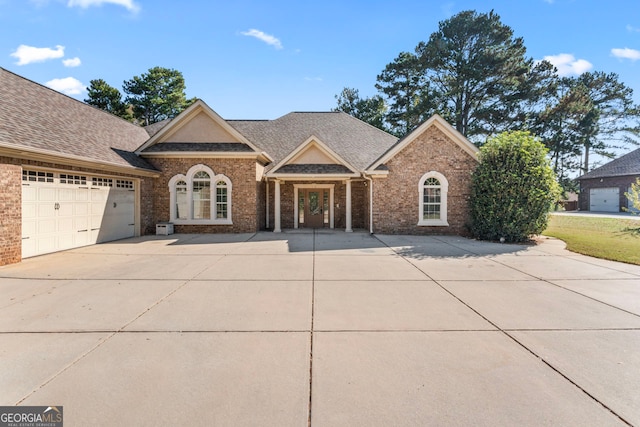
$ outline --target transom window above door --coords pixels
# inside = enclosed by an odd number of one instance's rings
[[[169,182],[170,198],[170,221],[179,224],[232,224],[231,215],[231,191],[232,185],[230,179],[222,174],[215,174],[213,170],[205,165],[200,164],[192,166],[187,173],[175,175]]]

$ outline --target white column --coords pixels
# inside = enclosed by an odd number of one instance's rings
[[[281,232],[281,218],[280,211],[281,203],[280,182],[277,178],[275,181],[274,208],[274,233],[278,233]]]
[[[345,232],[352,232],[352,212],[351,189],[351,181],[347,179],[346,184],[346,225]]]

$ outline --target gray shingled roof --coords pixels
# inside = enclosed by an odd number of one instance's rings
[[[578,178],[579,179],[601,178],[617,176],[640,175],[640,148],[639,148],[616,159]]]
[[[167,152],[255,152],[249,145],[242,143],[218,143],[184,142],[164,142],[162,143],[155,144],[143,150],[142,153]]]
[[[65,155],[80,156],[92,161],[105,162],[120,166],[155,170],[150,164],[132,153],[150,137],[145,129],[105,112],[0,68],[0,143],[14,144],[38,150],[46,150]]]
[[[279,163],[301,144],[313,135],[346,161],[359,170],[364,170],[383,153],[397,142],[397,138],[363,122],[343,112],[293,112],[274,120],[253,120],[249,121],[229,120],[228,123],[235,128],[254,144],[269,154],[274,160],[273,166]]]
[[[148,133],[149,137],[151,137],[161,130],[168,124],[171,122],[171,119],[166,119],[161,121],[160,121],[144,127],[145,131]]]

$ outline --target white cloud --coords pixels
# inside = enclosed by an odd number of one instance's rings
[[[76,57],[75,58],[65,59],[62,61],[64,66],[67,67],[77,67],[81,65],[81,61],[80,58]]]
[[[548,61],[556,67],[560,76],[579,75],[591,69],[593,66],[589,61],[582,59],[577,59],[571,54],[559,54],[557,55],[544,56],[544,60]]]
[[[55,49],[49,48],[41,48],[24,45],[20,45],[15,51],[9,55],[18,59],[17,65],[24,65],[37,62],[43,62],[50,59],[63,58],[65,46],[57,45]]]
[[[54,79],[49,81],[45,83],[46,86],[52,89],[67,95],[77,95],[82,93],[86,90],[86,86],[78,80],[72,77],[65,78],[59,79]]]
[[[67,7],[79,7],[85,9],[94,6],[101,6],[104,4],[110,4],[122,6],[128,10],[132,12],[136,13],[140,10],[140,6],[132,0],[68,0]]]
[[[256,29],[251,29],[248,31],[240,33],[245,36],[254,37],[278,49],[283,49],[281,41],[277,38],[273,36]]]
[[[633,25],[627,25],[626,27],[627,31],[632,32],[640,32],[640,28],[632,26]]]
[[[640,51],[638,50],[627,48],[622,49],[620,48],[615,48],[611,49],[611,54],[616,57],[618,58],[625,59],[629,59],[633,61],[640,59]]]

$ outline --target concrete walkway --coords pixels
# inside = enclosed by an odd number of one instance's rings
[[[425,426],[429,425],[520,426],[640,425],[640,267],[595,259],[567,252],[559,240],[546,240],[537,245],[504,245],[478,242],[455,237],[371,236],[365,233],[295,232],[237,235],[179,235],[136,238],[29,259],[0,269],[0,405],[63,405],[66,426],[182,425],[233,426]]]

